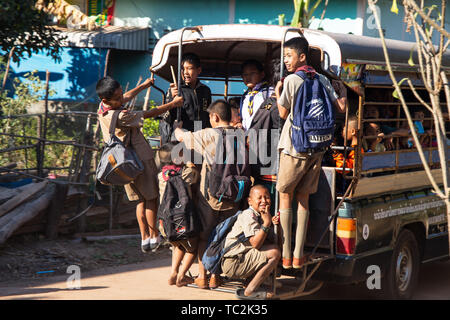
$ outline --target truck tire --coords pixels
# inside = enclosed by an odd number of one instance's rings
[[[396,244],[385,275],[382,282],[382,286],[383,298],[392,299],[411,299],[413,295],[415,287],[417,286],[420,266],[420,253],[418,244],[414,233],[407,229],[403,229],[398,236]]]

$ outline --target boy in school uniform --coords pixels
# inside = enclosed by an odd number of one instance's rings
[[[211,103],[211,92],[210,88],[201,82],[200,82],[198,78],[202,71],[201,64],[199,57],[192,53],[187,53],[183,55],[181,63],[182,69],[181,75],[183,81],[179,90],[176,83],[170,83],[170,94],[169,99],[172,99],[177,96],[180,89],[184,102],[181,111],[181,116],[182,128],[190,131],[194,131],[194,121],[202,121],[202,128],[210,128],[209,117],[207,110],[208,107]],[[170,113],[170,119],[173,132],[174,121],[177,120],[177,114],[178,110],[172,110]]]
[[[101,100],[98,111],[98,117],[105,143],[110,140],[109,130],[113,114],[116,110],[120,111],[115,131],[115,135],[126,144],[130,144],[137,154],[144,166],[144,172],[131,183],[124,186],[127,196],[130,201],[138,201],[136,208],[136,214],[141,234],[141,250],[144,252],[157,249],[160,243],[159,233],[156,227],[156,221],[158,194],[158,185],[156,180],[156,176],[158,172],[154,159],[154,153],[141,131],[145,119],[155,117],[169,110],[182,105],[183,97],[178,97],[169,103],[152,109],[147,111],[130,111],[124,108],[124,104],[134,98],[140,92],[153,84],[153,79],[146,79],[142,84],[124,94],[121,86],[117,81],[110,77],[104,77],[97,82],[96,91]]]
[[[199,178],[199,173],[194,164],[190,162],[183,164],[180,154],[174,158],[172,152],[176,143],[170,142],[163,145],[159,151],[159,155],[161,164],[161,171],[158,176],[160,195],[160,203],[162,202],[170,172],[175,172],[179,173],[187,188],[190,200],[193,201],[191,186],[197,182]],[[168,281],[169,285],[176,285],[178,288],[194,282],[192,278],[186,276],[187,272],[194,262],[197,253],[198,237],[195,236],[187,239],[174,241],[170,243],[172,246],[172,259],[171,274]],[[162,234],[164,235],[164,230],[160,229]]]
[[[303,83],[303,79],[294,73],[298,71],[303,71],[307,74],[315,74],[316,72],[308,63],[309,44],[304,37],[297,37],[284,42],[284,61],[286,68],[290,74],[282,81],[278,82],[275,91],[280,118],[286,120],[282,130],[278,147],[280,154],[279,168],[276,188],[280,195],[280,204],[279,209],[281,226],[283,230],[284,240],[282,254],[283,268],[301,268],[307,257],[303,256],[303,248],[306,237],[306,230],[309,211],[309,195],[316,192],[321,168],[321,163],[325,150],[310,153],[298,153],[293,146],[291,136],[292,120],[288,118],[295,104],[297,95]],[[344,112],[347,104],[346,90],[342,82],[337,82],[332,85],[325,76],[318,74],[321,82],[327,90],[331,100],[340,112]],[[294,195],[298,203],[297,218],[297,224],[295,236],[295,246],[292,260],[291,244],[292,202]],[[335,92],[334,85],[340,96]]]
[[[207,289],[208,285],[207,272],[203,265],[201,260],[205,250],[209,236],[216,225],[236,213],[239,207],[240,203],[231,201],[217,199],[211,196],[208,186],[208,177],[213,165],[217,150],[222,139],[221,137],[222,133],[218,128],[229,130],[234,133],[236,129],[230,125],[231,117],[231,106],[224,100],[216,100],[208,109],[211,127],[194,132],[184,131],[179,128],[175,128],[175,136],[178,141],[183,142],[187,150],[193,150],[203,156],[200,184],[200,191],[196,202],[202,224],[198,248],[199,275],[195,280],[195,284],[200,288]],[[220,284],[220,276],[212,274],[209,280],[209,288],[217,288]]]
[[[281,240],[281,233],[275,236],[273,225],[279,224],[279,217],[270,215],[270,209],[271,201],[269,192],[263,185],[256,185],[251,188],[248,199],[249,208],[243,211],[238,217],[231,230],[226,237],[224,247],[229,247],[238,240],[239,236],[243,233],[247,240],[238,244],[225,253],[221,263],[223,273],[228,277],[234,279],[245,279],[249,282],[245,289],[235,294],[241,299],[264,298],[268,299],[273,298],[273,292],[256,291],[258,288],[276,267],[281,256],[280,248],[275,244]]]
[[[254,130],[254,134],[258,134],[258,147],[252,147],[257,151],[256,164],[251,164],[252,174],[255,180],[254,184],[260,184],[266,187],[270,193],[272,203],[275,203],[276,192],[277,168],[275,159],[276,153],[272,152],[272,148],[277,149],[279,138],[278,134],[273,135],[274,131],[282,127],[278,110],[275,92],[271,92],[273,93],[264,100],[252,119],[249,131]],[[275,59],[272,63],[272,74],[269,85],[274,87],[281,79],[280,70],[280,59]],[[260,148],[262,144],[260,140],[264,141],[265,151],[260,153]],[[275,206],[271,206],[271,212],[273,216],[275,213]],[[271,160],[267,162],[266,156],[269,156]]]
[[[256,60],[247,60],[242,65],[242,78],[244,83],[248,88],[241,98],[240,112],[242,120],[242,126],[245,131],[249,130],[253,119],[256,113],[265,100],[273,94],[273,87],[271,87],[265,79],[265,74],[263,64]]]

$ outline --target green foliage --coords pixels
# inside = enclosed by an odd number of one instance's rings
[[[158,136],[159,134],[159,120],[158,120],[150,118],[144,120],[143,131],[144,137],[148,138],[152,136]],[[154,100],[150,100],[150,108],[152,108],[156,106],[156,104]]]
[[[25,80],[21,81],[17,78],[13,79],[14,96],[8,95],[7,90],[0,92],[0,114],[6,118],[0,119],[0,126],[4,135],[0,135],[0,149],[13,148],[28,145],[33,145],[37,144],[38,140],[29,138],[10,136],[11,135],[17,135],[31,137],[38,137],[42,130],[38,133],[38,117],[22,116],[21,115],[27,114],[27,109],[33,104],[45,98],[45,85],[34,72],[25,74]],[[67,116],[60,116],[56,118],[50,116],[47,121],[47,133],[46,138],[49,140],[78,140],[82,129],[74,123],[74,120]],[[45,146],[44,167],[65,167],[69,166],[74,148],[70,146],[57,144],[48,144]],[[0,166],[12,162],[16,162],[18,168],[37,168],[36,148],[23,150],[17,150],[5,153],[0,153]],[[54,90],[49,89],[49,97],[55,94]],[[2,64],[0,60],[0,68]]]
[[[15,97],[7,97],[8,91],[6,90],[0,93],[0,113],[7,116],[26,113],[26,108],[33,103],[35,103],[44,98],[45,92],[45,84],[36,76],[37,70],[25,74],[26,82],[21,82],[18,78],[14,78],[13,83]],[[49,90],[49,97],[55,94],[55,90]]]
[[[299,27],[308,28],[313,18],[313,14],[322,1],[323,0],[317,0],[310,9],[310,0],[293,0],[295,9],[291,24],[292,27]]]
[[[19,62],[20,58],[26,54],[30,57],[32,53],[36,53],[45,48],[48,53],[56,60],[60,60],[59,54],[60,50],[59,37],[59,31],[48,27],[48,23],[50,19],[49,15],[39,10],[35,6],[36,0],[0,0],[0,48],[4,53],[6,57],[14,46],[12,58],[14,62]],[[46,3],[51,2],[54,0],[47,0]]]

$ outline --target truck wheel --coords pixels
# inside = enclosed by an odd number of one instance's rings
[[[383,296],[388,299],[408,299],[412,298],[414,290],[417,285],[420,265],[420,253],[417,241],[414,235],[410,230],[404,229],[400,233],[388,267],[387,272],[384,277],[382,283]]]

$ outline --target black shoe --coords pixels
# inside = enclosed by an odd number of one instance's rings
[[[147,253],[151,251],[151,245],[149,242],[148,244],[142,245],[141,246],[141,250],[143,253]]]
[[[150,248],[150,249],[152,252],[156,252],[161,245],[163,244],[163,240],[161,236],[158,236],[158,241],[155,243],[151,243],[149,244]]]

